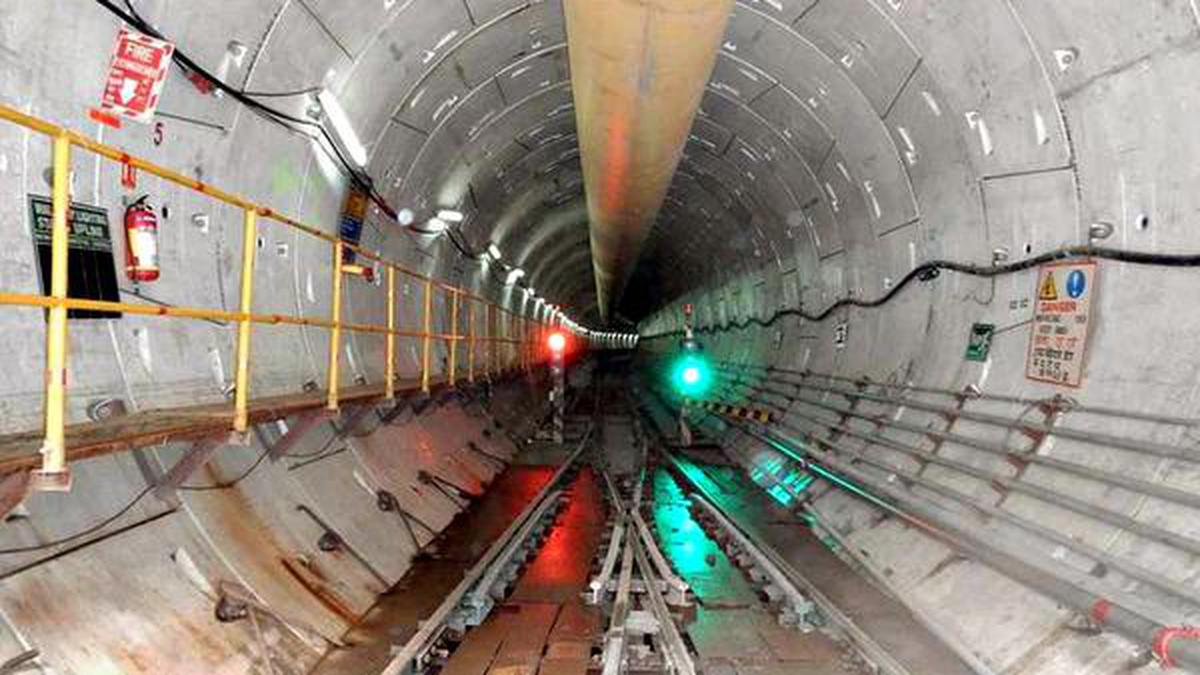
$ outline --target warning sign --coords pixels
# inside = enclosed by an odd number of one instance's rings
[[[173,44],[122,28],[119,34],[101,104],[101,111],[143,123],[149,123],[154,116],[174,49]]]
[[[1052,270],[1045,274],[1044,278],[1040,283],[1040,285],[1038,297],[1040,301],[1058,301],[1057,284],[1055,280],[1054,271]]]
[[[1080,387],[1084,360],[1091,321],[1091,310],[1094,293],[1097,268],[1095,262],[1054,264],[1044,266],[1039,270],[1038,290],[1028,352],[1026,374],[1029,379],[1073,387]]]

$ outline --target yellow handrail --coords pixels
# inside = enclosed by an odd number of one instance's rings
[[[73,309],[237,323],[233,429],[243,433],[248,426],[250,398],[251,340],[254,325],[294,325],[330,330],[330,344],[327,371],[327,409],[339,409],[339,362],[342,330],[385,335],[384,397],[395,398],[395,338],[422,339],[421,388],[428,393],[432,382],[431,341],[445,341],[449,351],[449,384],[455,384],[459,341],[468,342],[468,380],[474,382],[478,341],[490,346],[487,375],[500,369],[498,348],[503,344],[535,355],[526,330],[514,338],[511,330],[500,331],[500,317],[525,324],[530,320],[474,293],[391,261],[376,253],[244,198],[20,111],[0,105],[0,119],[51,138],[53,155],[50,285],[48,296],[0,291],[0,306],[47,308],[43,459],[34,484],[41,489],[70,489],[65,433],[67,386],[66,376],[68,312]],[[239,312],[183,306],[152,306],[69,297],[68,289],[70,176],[72,146],[138,171],[142,171],[243,211],[242,261]],[[331,285],[331,315],[329,319],[253,312],[255,255],[259,220],[265,218],[330,243],[333,257]],[[342,266],[348,252],[372,262],[386,274],[387,311],[384,325],[345,322],[341,316],[343,276],[353,271]],[[421,330],[408,330],[397,325],[395,282],[398,273],[422,282],[425,292]],[[451,327],[448,333],[433,332],[433,294],[435,290],[450,294]],[[485,336],[476,333],[475,305],[485,308]],[[469,334],[460,334],[460,302],[467,302]]]
[[[67,338],[68,308],[57,303],[49,309],[46,333],[46,359],[44,413],[45,436],[42,449],[43,465],[35,482],[44,489],[68,490],[70,485],[69,473],[66,467],[65,412],[67,381],[66,365],[68,348]],[[53,143],[52,224],[50,297],[60,304],[68,295],[68,219],[71,142],[65,133],[55,133]]]

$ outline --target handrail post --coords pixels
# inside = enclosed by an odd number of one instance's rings
[[[339,372],[341,325],[341,305],[344,245],[340,239],[333,244],[333,272],[331,308],[331,317],[332,325],[330,337],[327,373],[327,393],[328,397],[326,409],[336,412],[339,408],[339,385],[340,377]]]
[[[512,372],[515,368],[517,353],[517,347],[514,341],[516,337],[516,327],[515,314],[508,310],[506,324],[507,337],[505,358],[506,372]]]
[[[522,321],[523,356],[524,368],[527,373],[531,370],[532,360],[532,342],[530,338],[531,330],[529,319],[523,316]]]
[[[451,387],[455,386],[456,382],[457,368],[457,359],[459,332],[459,294],[456,288],[451,290],[451,326],[449,342],[450,349],[448,369],[448,382]]]
[[[395,267],[389,264],[387,268],[387,330],[385,348],[386,365],[385,370],[385,393],[387,400],[395,399],[395,354],[396,320],[395,275]]]
[[[498,305],[497,312],[498,333],[499,337],[497,355],[497,371],[499,376],[503,376],[506,372],[508,368],[508,345],[507,341],[509,334],[508,316],[506,310]]]
[[[425,284],[423,310],[424,315],[423,322],[423,342],[421,386],[424,393],[429,393],[431,389],[431,371],[432,324],[433,288],[432,279],[427,279]]]
[[[242,252],[242,269],[239,310],[242,316],[238,324],[234,397],[235,401],[234,431],[241,433],[246,431],[248,426],[248,400],[250,360],[250,347],[252,328],[250,316],[253,310],[253,294],[257,237],[257,209],[247,208],[244,213]]]
[[[486,316],[487,350],[487,374],[489,381],[493,377],[496,364],[496,348],[495,335],[496,331],[495,320],[495,306],[489,302],[487,306]]]
[[[469,337],[468,348],[468,383],[475,384],[475,365],[476,343],[475,302],[473,298],[468,298],[468,333]]]
[[[70,471],[66,461],[65,425],[66,413],[68,308],[63,303],[68,295],[69,234],[68,224],[71,142],[67,133],[61,133],[53,139],[51,267],[50,293],[55,302],[48,310],[46,333],[46,361],[44,411],[44,441],[41,449],[42,467],[35,475],[35,486],[40,490],[66,491],[70,489]]]

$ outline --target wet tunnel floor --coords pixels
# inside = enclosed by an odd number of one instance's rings
[[[589,668],[593,645],[603,629],[599,609],[584,606],[582,595],[590,579],[591,564],[606,526],[605,508],[596,474],[590,469],[583,469],[567,490],[567,503],[539,550],[526,566],[511,593],[479,627],[468,632],[443,669],[440,675],[583,675]]]
[[[842,669],[839,646],[830,638],[818,632],[805,633],[781,626],[743,570],[732,561],[722,548],[691,515],[690,502],[670,473],[660,469],[652,473],[653,523],[662,552],[680,577],[689,584],[696,597],[697,607],[694,619],[685,625],[685,630],[696,650],[702,670],[709,673],[736,673],[740,675],[768,675],[788,673],[799,675],[832,675],[853,672]]]
[[[318,663],[311,675],[375,675],[388,664],[392,644],[404,644],[417,630],[418,622],[432,613],[474,564],[552,477],[557,468],[550,466],[512,466],[496,478],[480,500],[458,515],[435,542],[426,548],[426,553],[418,557],[397,585],[377,603],[345,637],[350,648],[333,650]]]
[[[972,675],[975,671],[913,616],[909,610],[893,597],[866,580],[833,553],[798,516],[782,506],[737,467],[709,464],[694,458],[680,458],[681,466],[689,481],[702,488],[706,496],[724,512],[732,517],[745,532],[776,552],[789,567],[800,572],[840,610],[895,660],[911,672],[923,675]]]

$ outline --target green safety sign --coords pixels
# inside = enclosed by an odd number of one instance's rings
[[[966,351],[966,359],[970,361],[983,362],[987,360],[989,355],[992,341],[996,328],[994,324],[976,323],[972,326]]]

